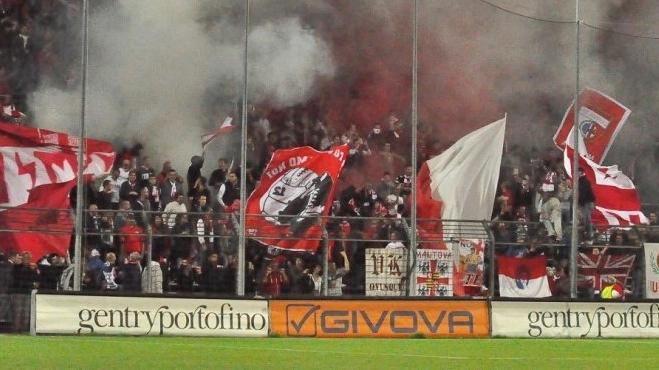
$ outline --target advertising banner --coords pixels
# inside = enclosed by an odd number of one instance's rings
[[[659,243],[644,243],[645,263],[645,277],[646,282],[645,297],[648,299],[659,299]]]
[[[63,295],[36,294],[35,321],[36,334],[90,334],[113,335],[178,335],[201,336],[255,337],[267,337],[269,328],[268,302],[259,300],[228,300],[138,297]]]
[[[492,336],[496,337],[559,338],[659,338],[659,303],[622,302],[492,302]]]
[[[407,288],[407,262],[408,258],[406,249],[367,248],[365,252],[365,292],[366,296],[405,296]]]
[[[489,322],[487,301],[434,301],[422,300],[414,301],[392,300],[342,300],[338,301],[326,300],[307,301],[303,300],[292,301],[276,300],[270,302],[272,334],[293,337],[408,337],[421,335],[427,337],[489,337]]]

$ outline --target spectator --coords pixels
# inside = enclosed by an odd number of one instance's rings
[[[158,211],[162,210],[163,206],[161,205],[160,188],[157,184],[157,180],[155,174],[149,174],[149,179],[146,187],[148,190],[148,197],[150,204],[150,209],[153,211]]]
[[[165,223],[170,230],[174,227],[176,218],[179,214],[187,212],[187,207],[184,202],[184,197],[183,193],[178,192],[174,194],[174,199],[167,204],[164,209],[163,214],[163,218]]]
[[[217,195],[217,200],[222,210],[224,210],[236,200],[240,200],[240,186],[236,172],[230,171],[227,175],[227,181],[219,187]]]
[[[562,216],[560,202],[556,196],[556,192],[550,192],[543,195],[543,201],[540,218],[544,225],[547,232],[548,241],[552,243],[557,243],[561,241],[563,236],[562,225]]]
[[[578,203],[582,217],[587,240],[592,240],[594,236],[594,227],[592,221],[592,213],[594,209],[596,199],[590,183],[586,176],[583,168],[579,166],[578,171],[579,175],[578,184]]]
[[[141,287],[143,293],[156,293],[160,294],[163,293],[163,274],[161,269],[161,265],[157,261],[151,260],[148,264],[146,268],[142,271],[141,280]]]
[[[141,291],[141,276],[142,270],[139,262],[141,258],[140,254],[136,252],[131,252],[128,258],[127,263],[123,264],[119,270],[117,281],[121,286],[122,290],[126,292],[134,292],[136,293]]]
[[[201,267],[201,286],[203,291],[209,293],[221,293],[222,281],[224,275],[224,271],[225,266],[219,259],[219,255],[216,253],[210,253],[207,259],[203,263]]]
[[[108,197],[112,207],[104,208],[107,205],[100,209],[111,209],[116,210],[119,208],[120,194],[120,189],[121,183],[119,178],[120,170],[116,167],[111,170],[111,175],[105,178],[99,191],[104,193],[104,199],[106,201]],[[109,186],[108,188],[107,182],[109,182]]]
[[[140,254],[144,253],[145,239],[145,234],[143,228],[137,225],[135,218],[131,216],[127,218],[127,222],[120,230],[119,238],[121,243],[120,256],[129,256],[135,253]]]
[[[395,185],[391,178],[391,172],[385,171],[382,176],[380,182],[376,184],[374,189],[379,199],[384,200],[386,199],[388,195],[393,194],[394,192]]]
[[[156,179],[156,175],[155,171],[152,166],[150,157],[146,156],[142,158],[140,167],[137,170],[137,176],[138,186],[141,188],[149,186],[151,184],[149,180],[153,175],[154,180]]]
[[[208,182],[208,186],[214,188],[216,195],[220,187],[226,180],[226,176],[229,168],[226,158],[220,158],[218,161],[218,168],[213,171],[210,176]]]
[[[178,181],[178,175],[175,169],[170,169],[168,173],[167,180],[163,182],[160,186],[160,191],[161,207],[167,207],[170,203],[178,198],[179,194],[183,196],[183,189],[182,185]]]
[[[132,169],[128,173],[128,179],[121,184],[120,189],[119,195],[121,200],[128,200],[131,205],[131,209],[135,205],[140,193],[140,189],[137,182],[137,174],[136,170]]]
[[[113,189],[112,181],[109,179],[105,179],[102,183],[101,188],[97,196],[97,204],[99,209],[103,210],[118,209],[118,203],[119,199],[118,192]],[[116,199],[114,198],[116,194]]]
[[[194,198],[195,192],[199,183],[199,181],[202,176],[201,171],[202,166],[203,168],[204,159],[203,152],[201,157],[196,155],[191,158],[191,164],[188,169],[187,176],[186,175],[188,190],[188,200],[191,204]]]
[[[23,252],[16,259],[12,274],[11,298],[13,310],[13,320],[14,330],[16,333],[29,331],[30,305],[30,294],[32,290],[39,288],[39,271],[36,264],[31,262],[31,254],[28,252]]]
[[[119,285],[116,283],[115,278],[117,277],[118,273],[115,267],[116,259],[115,253],[110,252],[105,255],[105,261],[102,271],[104,279],[101,284],[101,289],[113,291],[119,289]]]
[[[167,160],[165,162],[164,160],[160,173],[159,171],[156,177],[157,182],[156,180],[158,186],[162,186],[169,178],[170,180],[170,176],[169,174],[172,169],[171,161]]]
[[[280,258],[275,258],[269,264],[261,281],[263,289],[263,294],[267,297],[272,298],[279,297],[283,291],[289,284],[289,280],[286,274],[280,267]]]

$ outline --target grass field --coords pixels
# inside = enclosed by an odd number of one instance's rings
[[[42,369],[150,369],[154,368],[167,369],[209,368],[218,369],[435,369],[443,368],[454,369],[648,369],[655,368],[659,359],[659,341],[653,340],[479,339],[354,339],[266,338],[260,339],[220,338],[158,337],[34,336],[0,336],[0,363],[15,369],[37,368]]]

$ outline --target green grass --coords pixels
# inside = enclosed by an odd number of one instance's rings
[[[199,368],[228,369],[437,369],[480,369],[485,368],[508,369],[647,369],[656,367],[659,340],[641,340],[495,339],[343,339],[277,338],[250,339],[234,338],[144,337],[58,336],[6,336],[0,336],[0,363],[16,368],[61,369],[178,369]]]

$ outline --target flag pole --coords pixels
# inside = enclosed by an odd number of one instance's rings
[[[416,174],[418,168],[417,157],[417,137],[418,133],[417,98],[417,88],[418,59],[417,28],[418,2],[415,0],[413,6],[413,14],[412,63],[412,100],[411,104],[412,144],[411,163],[413,170],[412,174]],[[416,281],[414,270],[416,263],[417,233],[417,215],[416,192],[416,175],[411,176],[411,206],[410,221],[411,219],[410,246],[408,249],[408,273],[407,296],[412,295]]]
[[[578,202],[579,195],[578,190],[579,143],[579,137],[580,133],[579,126],[579,112],[580,106],[579,102],[580,76],[579,77],[580,25],[579,0],[576,0],[576,8],[575,12],[576,22],[575,34],[576,38],[575,49],[575,68],[576,72],[575,77],[575,89],[573,127],[573,148],[574,148],[572,168],[572,197],[572,223],[571,232],[570,255],[569,273],[570,281],[570,296],[573,300],[577,298],[577,266],[578,244],[579,240],[578,235],[578,227],[579,223],[578,212],[579,211]]]
[[[85,130],[86,108],[86,92],[87,74],[88,44],[88,0],[83,0],[82,25],[81,84],[81,119],[78,154],[77,182],[75,220],[75,231],[74,254],[74,291],[81,291],[82,269],[82,248],[81,244],[82,240],[83,226],[84,214],[83,216],[84,188],[84,179],[83,179],[85,143],[86,129]]]
[[[247,136],[247,129],[248,67],[248,42],[249,20],[249,9],[250,5],[249,0],[245,0],[245,23],[243,67],[243,100],[241,116],[242,117],[241,134],[240,179],[240,195],[241,205],[239,213],[238,247],[237,256],[236,281],[236,294],[239,296],[245,296],[245,274],[246,270],[245,249],[246,249],[245,226],[246,217],[245,212],[247,199],[246,188],[246,158],[247,152],[246,148]]]

